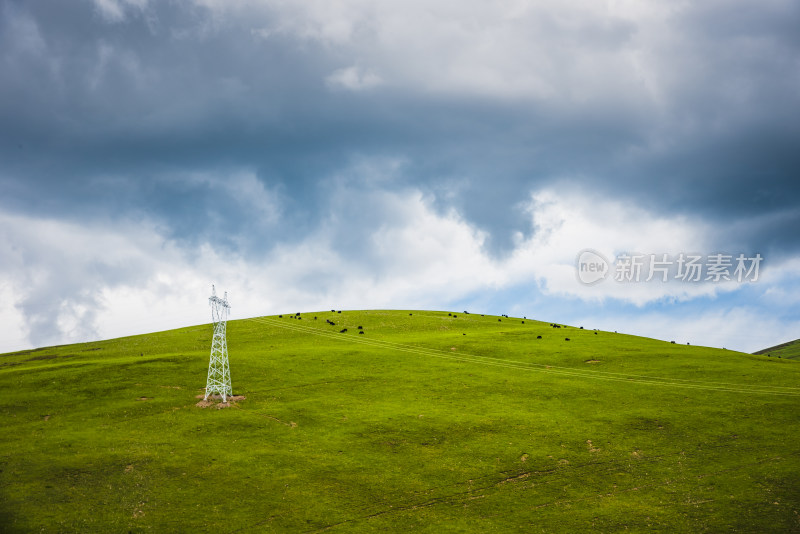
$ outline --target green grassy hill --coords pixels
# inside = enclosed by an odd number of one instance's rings
[[[303,313],[302,319],[270,317],[228,322],[228,341],[234,393],[247,398],[226,409],[196,407],[206,376],[212,331],[209,325],[106,341],[0,355],[0,523],[5,531],[84,532],[321,532],[420,531],[426,532],[735,531],[800,532],[800,403],[800,362],[590,330],[511,318],[423,311],[332,312]]]
[[[789,342],[755,352],[754,354],[761,355],[767,355],[771,357],[776,357],[794,359],[800,359],[800,339]]]

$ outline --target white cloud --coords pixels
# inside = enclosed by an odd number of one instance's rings
[[[609,101],[649,105],[661,97],[654,88],[665,83],[658,71],[662,63],[662,41],[674,33],[673,14],[680,7],[660,8],[644,2],[597,2],[586,0],[532,2],[522,1],[500,3],[483,0],[396,1],[336,0],[298,2],[242,0],[238,1],[198,0],[200,4],[211,9],[218,16],[250,21],[251,33],[267,39],[276,34],[318,43],[347,63],[380,65],[383,76],[351,66],[337,70],[326,78],[327,83],[353,89],[372,87],[386,78],[406,90],[444,94],[467,94],[506,98],[529,98],[572,106]]]
[[[437,215],[418,191],[390,192],[375,190],[364,191],[342,183],[333,194],[330,215],[304,240],[279,246],[265,260],[249,261],[235,254],[216,252],[210,243],[185,251],[159,233],[158,226],[145,222],[83,224],[21,216],[1,215],[0,243],[7,252],[0,267],[4,293],[0,315],[8,318],[7,325],[16,325],[16,336],[3,339],[1,350],[19,348],[21,338],[29,333],[34,345],[74,342],[172,328],[209,320],[206,299],[211,283],[217,282],[218,291],[228,290],[235,318],[282,312],[319,309],[421,306],[435,307],[468,291],[502,282],[502,269],[480,251],[484,237],[456,214]],[[364,228],[340,218],[342,214],[364,211],[366,206],[377,210],[371,226]],[[342,234],[353,234],[356,244],[372,252],[364,256],[350,254],[342,244]],[[245,179],[232,186],[248,188],[252,185]]]
[[[46,55],[47,51],[47,45],[37,22],[22,10],[17,11],[8,6],[4,6],[4,10],[3,15],[9,17],[10,19],[5,27],[10,33],[9,40],[18,51],[36,56]]]
[[[148,0],[94,0],[95,7],[104,19],[109,22],[118,23],[125,20],[127,12],[130,8],[135,8],[140,11],[144,10],[148,4]]]
[[[239,208],[248,214],[248,220],[255,222],[259,225],[265,227],[271,226],[278,222],[282,214],[281,197],[277,190],[267,188],[264,183],[253,171],[247,170],[222,174],[197,172],[177,175],[172,178],[178,182],[183,182],[194,187],[202,187],[207,188],[219,195],[223,195],[237,203]]]
[[[7,279],[3,279],[0,283],[0,322],[3,326],[2,337],[0,340],[0,352],[4,352],[27,349],[32,346],[28,337],[29,331],[23,317],[13,304],[19,300],[19,297],[15,291],[14,285]]]
[[[590,249],[597,250],[611,262],[620,253],[667,254],[670,259],[681,253],[715,253],[714,244],[708,239],[714,230],[699,218],[694,219],[683,216],[654,216],[643,209],[611,199],[601,198],[586,192],[557,193],[553,190],[543,190],[534,194],[528,208],[533,220],[535,230],[530,240],[520,244],[515,254],[514,266],[521,270],[527,265],[547,293],[567,295],[589,300],[619,299],[641,305],[663,298],[687,299],[736,288],[730,284],[659,282],[654,280],[648,283],[618,283],[613,280],[613,273],[605,280],[593,286],[581,284],[576,275],[576,257],[581,250]],[[648,274],[643,271],[642,281]]]
[[[345,68],[339,69],[331,73],[326,79],[326,83],[329,87],[334,88],[339,87],[355,91],[359,91],[369,89],[381,85],[383,81],[380,76],[368,71],[363,71],[358,65]]]
[[[549,298],[573,297],[590,301],[608,299],[644,306],[635,318],[617,314],[584,318],[587,326],[753,350],[787,337],[799,321],[759,316],[755,309],[729,310],[678,318],[646,308],[648,303],[669,298],[685,301],[736,289],[736,285],[655,283],[615,284],[609,280],[589,288],[576,281],[574,260],[578,251],[589,246],[611,257],[620,250],[653,252],[708,251],[710,228],[697,219],[655,217],[645,211],[613,200],[574,193],[558,194],[553,190],[535,192],[528,207],[537,229],[531,238],[518,240],[515,252],[503,259],[493,258],[482,248],[487,237],[454,211],[436,212],[431,200],[415,189],[393,191],[372,187],[358,173],[390,172],[397,166],[391,162],[388,166],[359,164],[353,176],[333,178],[327,211],[320,224],[302,239],[277,246],[264,258],[254,261],[235,254],[216,252],[211,243],[185,250],[162,235],[156,225],[143,221],[107,223],[75,223],[13,215],[0,215],[0,245],[6,252],[0,265],[0,316],[8,328],[0,350],[19,349],[22,337],[29,335],[33,344],[65,343],[175,328],[209,321],[207,298],[212,282],[221,291],[228,291],[232,306],[232,318],[334,308],[441,308],[470,296],[537,286]],[[274,197],[244,174],[225,185],[258,205],[275,203]],[[770,299],[770,283],[796,279],[796,261],[765,271],[761,284]],[[274,222],[272,207],[266,217]]]
[[[111,22],[118,22],[124,19],[124,12],[123,5],[119,2],[115,0],[95,0],[95,6],[105,19]]]
[[[616,331],[685,344],[725,348],[749,353],[782,343],[796,339],[800,330],[800,320],[795,319],[783,320],[765,315],[761,310],[738,307],[731,309],[717,309],[712,311],[694,312],[685,315],[645,310],[635,315],[620,313],[603,316],[576,316],[574,320],[576,324],[608,331]]]
[[[24,319],[26,333],[34,344],[47,344],[79,341],[96,336],[100,310],[97,305],[97,292],[106,284],[137,284],[153,260],[145,251],[153,252],[152,257],[167,259],[161,246],[163,242],[154,237],[152,228],[127,234],[125,222],[111,227],[106,225],[90,226],[76,223],[14,215],[0,215],[3,230],[0,234],[0,244],[5,251],[0,269],[3,285],[10,287],[14,300],[3,302],[3,314],[16,314]]]

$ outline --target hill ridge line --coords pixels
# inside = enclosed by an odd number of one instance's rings
[[[499,359],[491,357],[468,354],[454,354],[436,349],[411,346],[389,341],[372,339],[362,339],[351,336],[347,336],[297,324],[287,324],[280,320],[267,317],[243,319],[299,332],[378,347],[457,361],[470,362],[522,370],[545,372],[561,375],[647,385],[658,385],[689,389],[700,389],[712,391],[789,396],[800,396],[800,388],[784,386],[752,386],[741,384],[703,381],[695,381],[688,379],[653,377],[642,375],[631,375],[593,370],[589,370]]]

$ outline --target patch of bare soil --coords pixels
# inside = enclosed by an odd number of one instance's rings
[[[228,396],[225,402],[221,402],[222,398],[220,395],[212,395],[207,399],[203,400],[204,395],[198,395],[194,398],[202,399],[194,405],[200,408],[212,407],[219,409],[227,408],[236,406],[238,402],[245,400],[247,396],[240,395]]]
[[[591,360],[586,360],[585,363],[592,364],[598,363],[602,362],[600,360],[590,359]]]
[[[147,397],[144,396],[140,397],[136,400],[145,401],[152,399],[152,397]]]
[[[292,421],[287,422],[270,415],[263,414],[264,416],[265,417],[290,427],[293,428],[297,427],[297,423],[296,423]]]
[[[531,473],[529,472],[525,472],[518,475],[512,476],[498,482],[498,485],[523,479],[530,477]]]

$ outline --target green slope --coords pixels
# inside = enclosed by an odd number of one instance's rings
[[[776,357],[792,359],[800,359],[800,339],[799,339],[755,352],[754,354],[761,355],[767,355],[771,357]]]
[[[229,322],[228,339],[234,393],[247,398],[228,410],[195,406],[205,381],[212,330],[209,325],[93,343],[0,355],[0,522],[6,531],[85,532],[318,532],[421,531],[425,532],[730,531],[786,532],[800,530],[800,447],[796,436],[800,415],[800,362],[569,327],[557,329],[537,321],[443,312],[373,311],[303,314],[303,320],[271,317]]]

